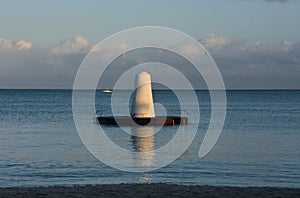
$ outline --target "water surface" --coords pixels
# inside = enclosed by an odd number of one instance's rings
[[[204,158],[198,158],[198,152],[210,119],[210,100],[208,91],[196,91],[200,101],[201,117],[200,125],[195,139],[187,151],[178,159],[166,167],[147,173],[132,173],[120,171],[110,167],[97,160],[89,153],[81,142],[75,127],[72,115],[72,90],[0,90],[0,187],[21,186],[39,186],[85,184],[137,183],[152,182],[161,182],[181,184],[252,186],[263,186],[300,187],[300,91],[227,91],[228,106],[226,120],[221,136],[212,151]],[[104,127],[105,131],[110,138],[120,146],[133,151],[139,151],[157,149],[170,141],[177,129],[170,127],[163,129],[148,139],[136,139],[125,133],[119,127]],[[171,91],[154,91],[154,100],[164,105],[170,114],[180,114],[178,103]],[[97,108],[101,108],[104,114],[109,114],[110,93],[97,92]],[[152,156],[135,157],[138,164],[145,166],[151,162]],[[191,124],[198,122],[193,119],[194,104],[187,103],[188,108],[184,110],[190,115]],[[93,121],[93,115],[91,115],[91,124]]]

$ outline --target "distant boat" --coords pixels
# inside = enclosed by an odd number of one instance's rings
[[[107,93],[111,93],[112,91],[113,90],[105,89],[103,90],[102,91],[102,92]]]

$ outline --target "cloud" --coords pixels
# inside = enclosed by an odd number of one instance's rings
[[[9,49],[13,47],[13,45],[11,41],[7,40],[4,38],[0,36],[0,48],[8,49],[9,47]]]
[[[281,42],[282,49],[286,51],[288,51],[292,48],[294,44],[291,42],[287,40],[285,40]]]
[[[212,33],[210,34],[209,34],[202,38],[200,41],[207,49],[217,49],[221,48],[226,45],[230,42],[228,38],[224,37],[218,37],[214,34]]]
[[[209,51],[216,62],[223,76],[226,88],[233,88],[240,89],[247,88],[251,89],[258,88],[300,88],[300,42],[293,42],[286,40],[276,45],[267,44],[262,41],[258,41],[254,43],[249,43],[245,40],[239,40],[213,34],[208,34],[199,40]],[[35,48],[30,42],[22,40],[15,42],[0,37],[0,82],[1,88],[72,88],[73,82],[78,68],[86,55],[92,47],[84,37],[80,36],[75,36],[69,39],[66,39],[54,47],[44,48]],[[149,49],[145,51],[134,52],[130,54],[123,55],[120,60],[116,61],[116,65],[123,67],[127,67],[146,62],[154,58],[158,62],[166,62],[170,65],[181,65],[178,67],[191,68],[187,63],[172,56],[158,51],[152,51]],[[97,55],[108,58],[113,56],[118,52],[130,47],[125,43],[113,45],[108,45],[98,49]],[[188,44],[182,46],[182,50],[193,54],[195,47]],[[199,78],[199,75],[193,77],[194,73],[191,69],[185,72],[193,78]],[[105,51],[102,55],[101,50]]]
[[[41,48],[33,47],[31,43],[23,40],[15,42],[10,41],[1,37],[0,40],[0,88],[72,88],[75,76],[80,65],[86,55],[95,45],[89,45],[87,40],[82,36],[75,36],[64,40],[58,44],[47,48]],[[102,48],[98,48],[100,51],[104,49],[105,53],[99,53],[100,56],[105,56],[105,58],[109,58],[121,51],[128,48],[127,43],[121,43],[121,44],[105,46]]]
[[[32,44],[33,43],[22,40],[19,40],[21,41],[16,42],[15,46],[20,50],[26,50],[31,49],[32,45]]]
[[[65,40],[53,47],[47,48],[34,48],[30,42],[22,40],[15,42],[10,41],[0,36],[0,82],[1,88],[71,88],[78,68],[90,47],[86,39],[81,36],[77,36]]]
[[[23,50],[28,50],[32,48],[32,43],[27,41],[22,40],[15,42],[13,42],[4,38],[0,36],[0,48],[2,49]]]
[[[286,40],[277,45],[264,44],[263,42],[258,41],[252,46],[247,43],[246,40],[232,40],[223,37],[212,39],[215,40],[226,40],[227,42],[222,45],[215,45],[213,46],[208,42],[202,44],[208,48],[219,67],[224,78],[228,88],[295,88],[300,88],[300,82],[299,84],[300,74],[300,42],[294,43]]]
[[[70,39],[66,39],[57,45],[51,48],[51,52],[57,54],[66,54],[82,52],[83,53],[88,52],[90,49],[87,39],[79,35],[78,36],[74,36],[71,38]]]

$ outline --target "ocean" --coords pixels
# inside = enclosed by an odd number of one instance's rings
[[[72,90],[0,90],[0,187],[22,187],[37,186],[103,184],[136,183],[167,183],[197,185],[246,186],[300,187],[300,91],[280,90],[227,91],[227,115],[222,133],[213,149],[203,158],[198,158],[198,153],[210,120],[211,108],[209,91],[196,91],[201,115],[197,133],[192,143],[180,157],[170,164],[159,169],[143,173],[136,173],[121,171],[104,164],[91,155],[81,141],[75,126],[72,113]],[[119,127],[103,126],[104,131],[111,140],[125,149],[133,151],[153,150],[161,147],[170,141],[176,132],[177,127],[164,127],[149,139],[136,139],[125,133]],[[181,113],[178,102],[172,91],[153,91],[154,101],[162,105],[168,114],[177,115]],[[111,115],[110,100],[111,93],[96,92],[96,109],[101,109],[103,115]],[[195,104],[187,103],[185,112],[189,117],[191,126],[197,122],[194,117]],[[136,159],[138,166],[147,166],[152,160],[151,156],[145,156],[141,159]],[[94,115],[90,115],[91,124],[95,124]],[[159,107],[157,113],[160,113]]]

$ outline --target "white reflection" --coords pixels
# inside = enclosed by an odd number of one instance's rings
[[[153,164],[153,159],[155,155],[155,153],[153,149],[154,147],[154,128],[152,127],[135,127],[133,128],[132,129],[132,134],[131,138],[133,146],[134,152],[134,159],[136,160],[136,164],[140,166],[149,166]]]

